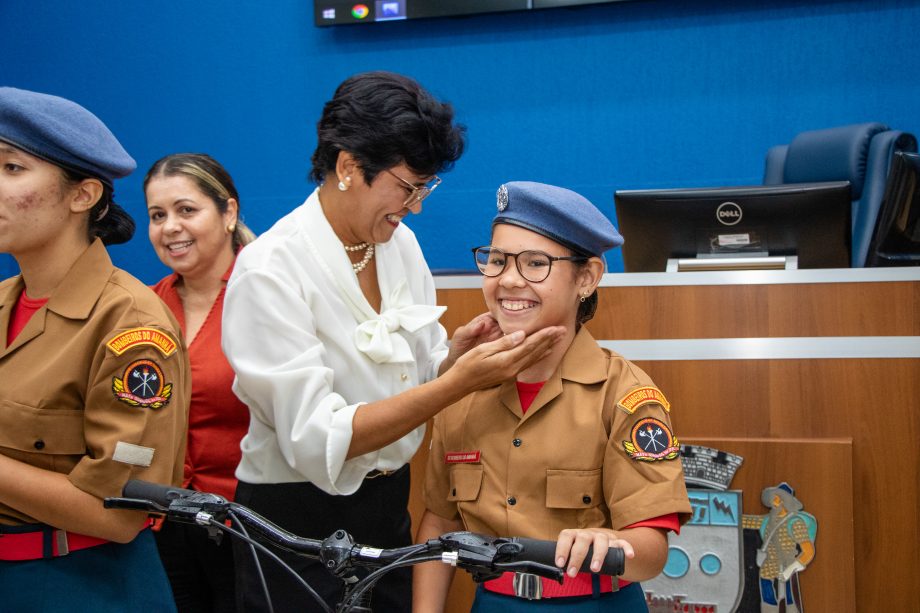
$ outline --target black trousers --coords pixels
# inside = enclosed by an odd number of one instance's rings
[[[178,613],[233,613],[235,609],[235,575],[232,546],[229,535],[224,535],[219,545],[208,537],[208,531],[202,526],[164,522],[160,530],[154,533],[158,550],[171,585]]]
[[[357,492],[348,496],[329,495],[309,483],[261,484],[238,483],[235,501],[249,508],[289,531],[301,536],[322,540],[341,528],[352,535],[356,543],[381,548],[403,547],[411,544],[411,523],[407,508],[409,492],[410,473],[408,465],[395,474],[365,480]],[[273,560],[260,552],[257,557],[264,573],[275,613],[323,611],[302,586]],[[247,544],[234,540],[237,574],[237,606],[241,613],[268,611],[252,552]],[[402,568],[387,573],[374,586],[370,603],[374,611],[399,613],[411,611],[411,568]],[[331,574],[317,562],[298,555],[272,549],[308,583],[332,609],[343,597],[343,582]]]

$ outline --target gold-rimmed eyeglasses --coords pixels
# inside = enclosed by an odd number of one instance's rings
[[[419,203],[429,196],[434,189],[441,183],[441,179],[436,175],[425,185],[419,186],[410,182],[388,169],[384,170],[394,177],[411,190],[403,204],[408,207],[415,203]]]
[[[514,257],[517,270],[522,277],[528,281],[535,283],[544,281],[549,276],[553,261],[586,261],[590,258],[583,256],[552,256],[544,252],[536,250],[527,250],[516,253],[506,252],[498,248],[484,246],[472,249],[478,270],[487,277],[496,277],[502,274],[506,269],[509,257]]]

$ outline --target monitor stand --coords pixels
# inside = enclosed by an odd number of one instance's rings
[[[705,257],[687,258],[668,258],[666,272],[718,271],[731,270],[793,270],[798,268],[798,256],[769,256],[765,255],[730,257],[714,257],[709,255]]]

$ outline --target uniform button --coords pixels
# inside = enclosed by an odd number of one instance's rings
[[[591,497],[587,495],[584,495],[582,499],[583,503],[588,504],[591,502]]]
[[[512,496],[507,499],[508,504],[512,506],[516,504],[516,498]]]
[[[409,377],[408,378],[408,374],[404,373],[403,372],[400,376],[401,380],[403,381],[407,381]]]
[[[35,447],[33,448],[40,450],[44,448],[45,447],[45,443],[43,440],[39,439],[40,440],[35,441],[33,446]]]
[[[520,438],[516,438],[512,440],[514,447],[519,447],[522,445],[522,441]]]

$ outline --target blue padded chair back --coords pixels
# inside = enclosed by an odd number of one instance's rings
[[[873,122],[805,132],[796,136],[790,144],[773,147],[768,151],[765,168],[764,183],[769,184],[838,181],[849,181],[851,185],[852,218],[851,267],[864,267],[882,198],[893,152],[897,150],[916,151],[917,143],[912,134],[889,129],[884,124]]]
[[[770,148],[767,153],[765,172],[763,181],[764,185],[770,185],[781,184],[785,181],[783,176],[785,157],[788,149],[788,145],[777,145]]]

